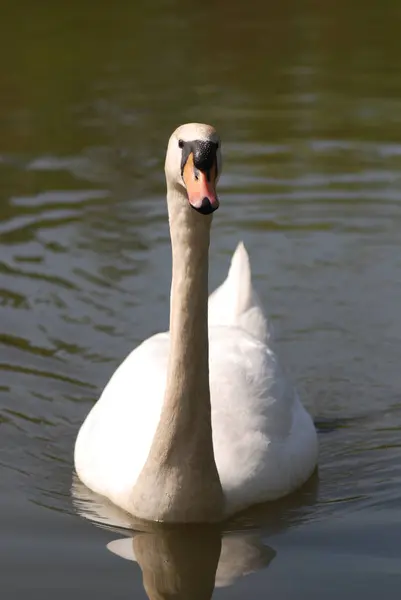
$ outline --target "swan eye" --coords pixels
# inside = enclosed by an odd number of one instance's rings
[[[184,141],[180,139],[178,142],[178,144],[179,148],[183,148],[184,146]]]

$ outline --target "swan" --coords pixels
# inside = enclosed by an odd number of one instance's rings
[[[292,386],[283,375],[274,352],[269,346],[267,322],[252,284],[249,257],[242,241],[233,255],[227,279],[208,299],[209,244],[212,214],[219,206],[216,186],[222,167],[220,139],[214,128],[206,124],[190,123],[179,127],[170,137],[165,162],[168,210],[172,252],[172,276],[169,331],[153,335],[132,351],[116,370],[79,430],[74,451],[75,470],[80,480],[89,488],[140,520],[173,523],[220,522],[250,506],[283,497],[301,486],[315,471],[318,454],[317,434],[312,420]]]

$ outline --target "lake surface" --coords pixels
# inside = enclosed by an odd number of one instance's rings
[[[0,495],[0,597],[15,600],[26,598],[164,598],[181,581],[181,598],[209,598],[215,582],[214,598],[330,599],[398,599],[401,586],[401,80],[400,3],[389,1],[303,3],[227,2],[182,3],[177,0],[104,4],[83,0],[63,6],[54,2],[7,3],[0,21],[0,208],[1,264]],[[293,498],[238,518],[222,539],[218,531],[155,532],[131,538],[118,513],[73,482],[73,447],[78,428],[118,364],[140,340],[167,327],[171,262],[166,212],[163,166],[167,138],[177,125],[192,120],[212,122],[222,135],[225,164],[220,186],[222,206],[215,216],[211,254],[211,288],[224,279],[236,243],[243,238],[252,258],[255,282],[273,327],[276,349],[318,426],[321,447],[319,477]],[[91,518],[113,528],[98,527]]]

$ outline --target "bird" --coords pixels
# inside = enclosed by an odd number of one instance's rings
[[[261,302],[253,286],[249,254],[241,240],[234,251],[226,280],[208,296],[209,248],[213,214],[220,206],[217,185],[222,169],[221,139],[213,126],[200,123],[187,123],[177,128],[169,138],[165,162],[167,201],[172,257],[169,330],[151,336],[134,349],[117,368],[81,426],[75,443],[74,458],[76,474],[86,486],[139,520],[167,523],[216,523],[255,505],[284,497],[303,485],[315,471],[318,460],[318,442],[316,429],[294,386],[284,375],[271,343],[267,319]]]

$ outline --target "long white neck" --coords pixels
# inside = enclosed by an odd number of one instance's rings
[[[148,458],[135,486],[132,496],[132,510],[136,515],[145,519],[175,522],[207,522],[221,520],[223,513],[224,498],[214,458],[212,437],[208,348],[208,255],[210,235],[211,217],[199,214],[190,207],[183,191],[168,187],[168,202],[173,264],[170,317],[170,348],[164,401],[159,422]]]
[[[182,408],[185,401],[184,413],[189,419],[191,410],[210,412],[210,399],[208,353],[208,256],[210,236],[211,217],[198,214],[184,200],[179,201],[175,196],[179,192],[169,192],[169,216],[172,247],[172,276],[170,322],[170,337],[171,341],[166,391],[166,404],[177,403]],[[202,397],[202,403],[194,402],[194,399]]]

